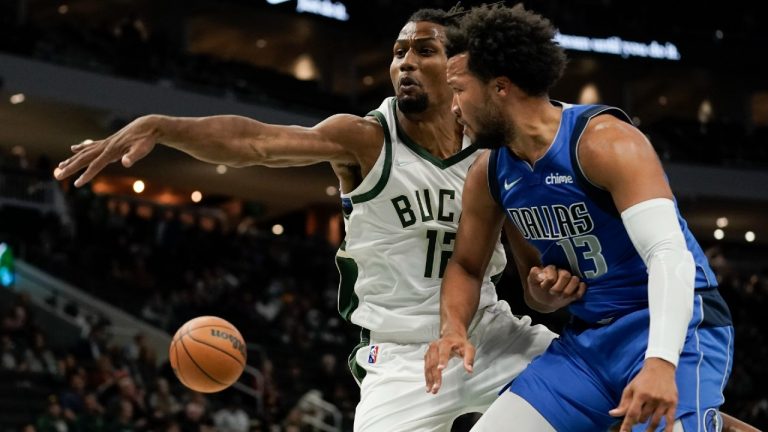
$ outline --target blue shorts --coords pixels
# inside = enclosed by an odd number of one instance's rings
[[[624,388],[642,367],[648,339],[649,309],[642,309],[623,316],[604,326],[569,324],[558,339],[554,340],[546,352],[534,360],[510,385],[509,389],[526,400],[544,416],[557,431],[580,432],[604,431],[619,420],[607,413],[617,406]],[[734,333],[727,308],[716,289],[695,293],[693,315],[676,373],[676,380],[679,397],[676,418],[683,422],[684,430],[699,432],[720,431],[722,423],[717,410],[724,400],[722,392],[732,367]],[[633,430],[644,431],[646,426],[637,425]]]

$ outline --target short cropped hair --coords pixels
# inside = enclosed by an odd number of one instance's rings
[[[566,57],[563,49],[554,41],[555,29],[549,20],[530,11],[525,10],[521,4],[511,7],[496,4],[477,7],[462,15],[457,26],[448,27],[446,45],[448,57],[463,53],[468,53],[468,69],[485,83],[494,77],[505,76],[530,96],[541,96],[547,94],[550,89],[562,76],[566,63]]]
[[[458,5],[447,11],[439,9],[431,9],[427,8],[418,10],[411,15],[407,22],[428,22],[440,25],[446,27],[451,26],[456,24],[458,19],[463,15],[463,8]]]

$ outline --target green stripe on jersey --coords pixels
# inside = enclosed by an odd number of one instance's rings
[[[343,244],[336,255],[336,263],[340,276],[338,300],[338,311],[345,320],[350,321],[352,314],[359,304],[359,300],[354,290],[358,275],[358,266],[354,259],[349,256],[344,250],[345,244]]]
[[[359,344],[355,346],[348,358],[348,365],[353,377],[360,386],[366,374],[365,369],[358,364],[356,360],[356,354],[358,350],[370,344],[370,331],[364,328],[361,328],[361,340]]]
[[[382,173],[379,179],[372,189],[367,192],[353,196],[351,198],[353,204],[361,203],[373,199],[383,190],[386,185],[390,175],[392,162],[392,142],[387,121],[383,114],[378,111],[371,111],[368,115],[373,115],[381,125],[383,129],[385,137],[385,159]]]

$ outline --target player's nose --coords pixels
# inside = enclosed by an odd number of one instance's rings
[[[458,103],[458,98],[454,95],[452,100],[451,109],[454,114],[457,118],[461,118],[461,110]]]
[[[400,63],[399,68],[401,72],[411,71],[415,70],[417,65],[416,56],[410,48],[405,54]]]

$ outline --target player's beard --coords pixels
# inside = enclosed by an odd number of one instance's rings
[[[489,149],[498,149],[513,141],[514,135],[514,125],[509,121],[505,119],[496,105],[490,102],[482,106],[482,111],[476,116],[478,123],[473,141],[473,144],[480,148]]]
[[[425,93],[421,93],[414,96],[398,96],[397,100],[397,104],[400,111],[405,114],[416,114],[425,112],[429,105],[429,96]]]

